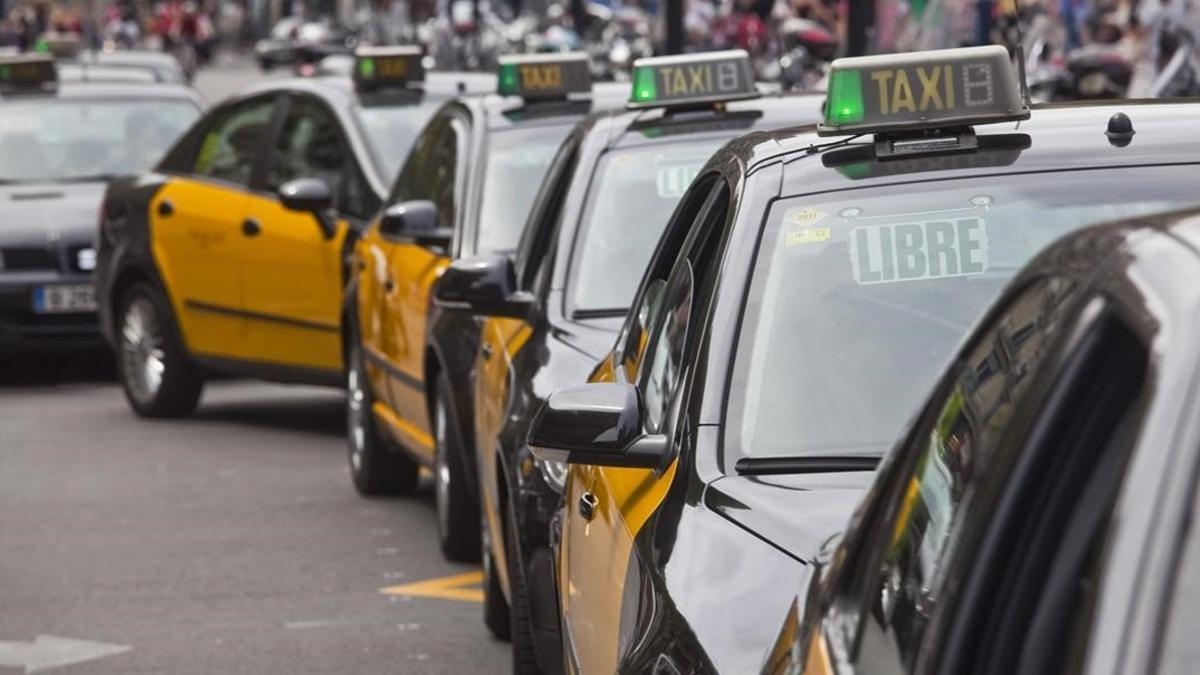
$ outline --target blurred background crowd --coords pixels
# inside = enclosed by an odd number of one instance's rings
[[[1196,93],[1198,62],[1195,53],[1200,17],[1193,0],[116,0],[0,0],[0,49],[44,50],[46,35],[72,34],[92,49],[148,48],[174,52],[189,73],[211,59],[217,46],[252,50],[261,68],[286,67],[309,68],[329,54],[350,52],[357,44],[423,44],[435,67],[446,69],[491,69],[502,53],[583,50],[592,54],[594,75],[604,80],[625,78],[634,59],[652,54],[731,48],[746,49],[755,60],[759,77],[792,88],[820,87],[827,63],[837,56],[996,43],[1023,48],[1024,64],[1036,99],[1053,99],[1188,95]]]

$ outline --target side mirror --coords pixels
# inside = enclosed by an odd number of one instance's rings
[[[626,383],[591,383],[557,391],[551,395],[532,418],[527,442],[535,456],[540,460],[617,467],[664,468],[670,456],[669,440],[665,435],[644,433],[640,400],[636,387]]]
[[[386,208],[380,218],[380,233],[392,239],[412,243],[429,248],[449,249],[453,233],[451,229],[439,227],[437,208],[433,202],[426,200],[412,200],[394,204]]]
[[[521,318],[527,316],[534,302],[532,294],[517,290],[513,261],[506,255],[488,255],[456,260],[449,265],[434,285],[434,302],[439,308],[466,311],[482,316]]]
[[[332,238],[336,232],[336,223],[329,213],[333,205],[333,195],[327,183],[323,180],[316,178],[298,178],[283,184],[277,191],[280,202],[286,209],[299,212],[310,213],[314,216],[326,239]]]

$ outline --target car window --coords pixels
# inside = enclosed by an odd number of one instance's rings
[[[355,105],[352,110],[368,141],[368,149],[380,175],[391,181],[395,177],[420,131],[436,111],[442,101],[427,98],[420,103],[387,105],[383,104]]]
[[[552,162],[536,198],[518,246],[515,262],[520,288],[528,289],[532,287],[535,277],[543,266],[539,266],[561,225],[566,194],[577,169],[579,144],[578,137],[571,136],[561,145]]]
[[[1195,640],[1200,631],[1200,535],[1193,525],[1187,529],[1181,547],[1182,553],[1179,559],[1173,591],[1170,595],[1169,607],[1161,621],[1164,631],[1159,668],[1159,672],[1165,675],[1191,675],[1200,661],[1200,641]],[[1200,522],[1200,500],[1192,506],[1191,523]]]
[[[638,372],[645,357],[645,351],[649,344],[650,330],[659,317],[667,284],[667,279],[689,232],[699,227],[698,219],[709,212],[705,207],[717,201],[720,196],[713,188],[715,176],[708,176],[699,180],[676,211],[670,225],[666,227],[646,270],[636,307],[629,315],[629,323],[620,348],[621,365],[627,381],[634,382],[638,381]]]
[[[256,159],[268,133],[274,105],[274,97],[249,100],[235,105],[218,114],[204,135],[192,169],[195,174],[240,185],[248,185],[251,179]]]
[[[1200,204],[1194,183],[1176,168],[1145,166],[1054,172],[1052,180],[1033,174],[948,180],[916,186],[905,184],[778,199],[768,212],[739,335],[726,419],[731,421],[727,445],[733,456],[766,457],[881,455],[889,448],[928,392],[970,326],[1029,258],[1056,238],[1090,224]]]
[[[488,141],[476,246],[479,251],[515,251],[539,187],[542,183],[556,151],[573,126],[564,124],[511,129],[491,133]]]
[[[970,348],[957,376],[929,407],[931,414],[901,451],[900,469],[890,477],[887,502],[879,507],[881,516],[860,548],[862,566],[848,583],[863,589],[866,604],[858,625],[859,641],[858,662],[881,672],[910,672],[932,613],[946,581],[947,563],[961,537],[960,527],[971,509],[989,509],[993,504],[979,495],[988,481],[1000,481],[1004,471],[996,457],[1006,424],[1024,403],[1052,339],[1059,333],[1062,310],[1075,295],[1075,285],[1067,281],[1038,281],[1023,292]]]
[[[439,227],[453,228],[456,214],[456,195],[460,141],[466,131],[446,116],[434,120],[418,139],[398,177],[390,201],[428,200],[434,203],[438,211]]]
[[[323,103],[307,97],[298,97],[293,99],[268,162],[267,177],[267,189],[273,191],[285,183],[298,178],[319,178],[328,184],[334,195],[334,206],[337,211],[362,219],[369,217],[378,206],[377,200],[362,175],[345,140],[344,135],[333,113]]]
[[[717,251],[727,215],[728,191],[722,188],[711,200],[684,256],[680,259],[663,287],[661,307],[648,341],[649,351],[640,369],[640,389],[648,428],[660,432],[683,379],[689,345],[694,342],[696,330],[703,320],[698,314],[702,305],[700,299],[708,296],[716,276]]]

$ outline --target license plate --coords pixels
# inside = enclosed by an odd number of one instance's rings
[[[96,311],[97,307],[95,299],[93,286],[89,284],[79,284],[75,285],[64,285],[42,286],[35,288],[33,298],[33,310],[38,313],[58,313],[89,312]]]

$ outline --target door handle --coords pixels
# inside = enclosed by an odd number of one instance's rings
[[[594,517],[596,508],[598,505],[598,499],[592,492],[585,492],[580,498],[578,505],[579,514],[587,521],[591,521]]]
[[[255,237],[261,233],[261,226],[258,220],[252,218],[248,218],[242,222],[242,231],[245,236],[250,237]]]
[[[170,217],[174,212],[173,203],[169,200],[165,199],[160,201],[157,207],[158,214],[162,217]]]
[[[493,354],[494,349],[491,343],[485,342],[481,344],[481,354],[484,360],[490,360]]]
[[[384,290],[388,293],[392,293],[395,289],[395,283],[393,279],[387,278],[383,284]]]

